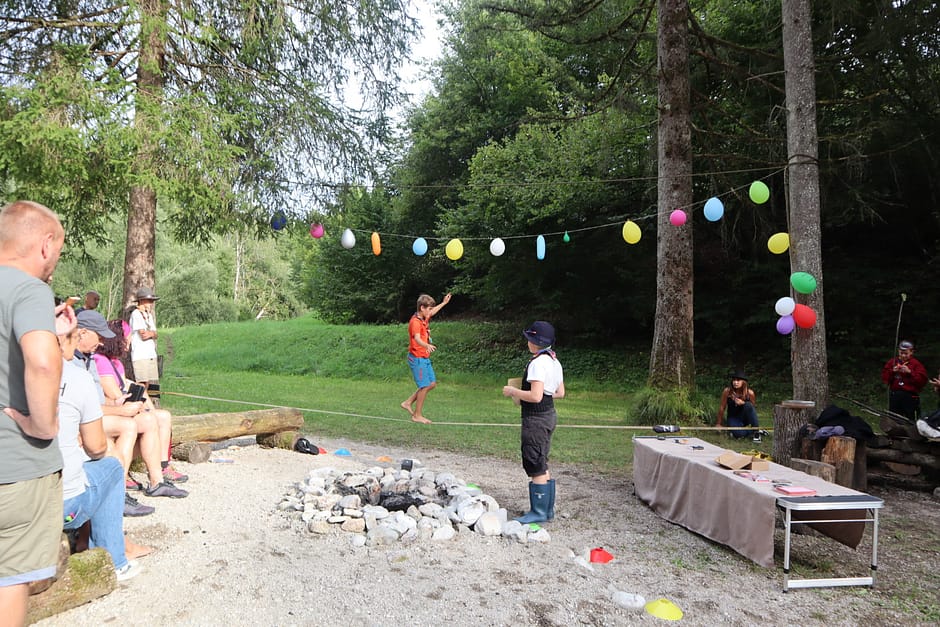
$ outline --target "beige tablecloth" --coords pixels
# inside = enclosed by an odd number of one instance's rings
[[[726,545],[764,567],[774,567],[774,531],[777,497],[782,495],[774,490],[771,482],[758,482],[734,475],[733,471],[718,465],[714,460],[726,450],[695,438],[667,437],[662,440],[654,438],[634,438],[633,474],[636,495],[662,517],[712,540]],[[756,473],[768,478],[789,481],[792,485],[813,488],[819,496],[861,495],[861,493],[772,462],[769,470]],[[819,525],[818,530],[853,548],[857,546],[864,532],[864,523],[840,523],[835,525]],[[860,518],[865,510],[843,510],[837,513],[826,511],[826,518]],[[820,516],[818,512],[794,512],[794,520]],[[694,450],[691,446],[702,446],[702,450]]]

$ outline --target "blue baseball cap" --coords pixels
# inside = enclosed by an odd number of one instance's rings
[[[77,314],[77,327],[81,329],[88,329],[93,331],[103,338],[109,339],[115,337],[115,333],[110,330],[104,317],[98,311],[86,309]]]

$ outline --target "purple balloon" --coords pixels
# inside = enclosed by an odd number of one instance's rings
[[[792,315],[786,315],[779,318],[776,324],[776,329],[779,334],[784,335],[788,335],[793,332],[796,324]]]

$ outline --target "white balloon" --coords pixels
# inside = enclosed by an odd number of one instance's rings
[[[795,302],[793,298],[789,297],[782,297],[776,301],[775,308],[776,313],[781,316],[787,316],[792,314],[795,308]]]
[[[505,244],[501,238],[494,238],[490,244],[490,251],[493,256],[501,256],[505,251]]]
[[[341,244],[344,248],[349,249],[353,248],[356,243],[356,239],[354,233],[348,228],[344,230],[344,231],[341,237]]]

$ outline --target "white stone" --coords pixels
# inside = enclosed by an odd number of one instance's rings
[[[342,523],[341,528],[344,531],[356,533],[362,533],[365,529],[365,521],[361,518],[352,518]]]
[[[361,509],[355,508],[343,508],[343,515],[348,516],[351,518],[363,518],[363,513]]]
[[[399,535],[392,529],[384,525],[380,525],[368,531],[367,535],[368,545],[377,546],[392,544],[398,541]]]
[[[326,534],[330,532],[331,526],[326,521],[322,520],[312,520],[308,525],[308,529],[311,533],[320,534]]]
[[[361,534],[351,534],[350,544],[355,548],[360,548],[366,545],[366,539],[365,535]]]
[[[437,517],[442,512],[444,508],[440,505],[436,503],[425,503],[418,507],[419,512],[424,516],[433,517]]]
[[[338,504],[341,508],[345,509],[349,508],[353,508],[357,509],[362,507],[361,500],[359,496],[355,494],[351,494],[343,497],[339,500]]]
[[[537,531],[528,534],[528,542],[546,543],[550,542],[550,533],[544,528],[542,528]]]
[[[484,536],[497,536],[501,534],[501,525],[498,516],[495,512],[485,512],[479,517],[474,526],[474,530],[478,533]]]
[[[381,506],[373,505],[366,505],[361,508],[365,516],[366,515],[372,515],[378,520],[386,518],[390,515],[389,511],[385,508]]]
[[[327,519],[327,523],[336,524],[342,523],[349,519],[349,517],[340,515],[332,515]]]
[[[344,478],[342,482],[346,487],[357,487],[365,484],[370,478],[366,474],[352,474]]]
[[[455,537],[456,533],[451,526],[442,526],[434,531],[431,539],[434,541],[450,541]]]

